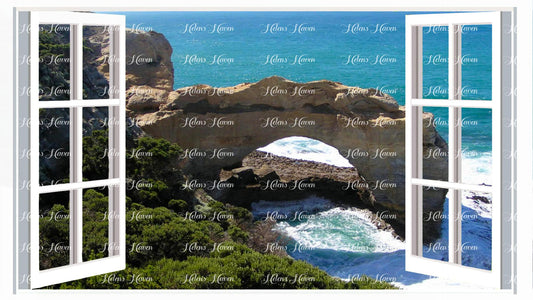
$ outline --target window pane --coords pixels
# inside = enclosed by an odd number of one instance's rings
[[[448,190],[424,186],[422,187],[423,200],[422,198],[423,210],[422,222],[423,230],[423,257],[444,261],[448,261],[448,221],[449,217],[448,212],[447,197],[444,201],[444,196]]]
[[[107,257],[110,247],[116,247],[119,245],[110,245],[108,242],[108,233],[109,219],[116,217],[113,212],[109,213],[108,206],[108,186],[91,189],[85,189],[83,192],[83,252],[82,257],[83,261],[87,261]]]
[[[70,100],[70,25],[66,24],[53,24],[51,25],[39,25],[39,100],[45,101],[50,100]]]
[[[462,265],[467,266],[484,269],[491,270],[492,260],[491,252],[492,248],[492,194],[486,193],[467,191],[462,191],[462,210],[461,217],[462,223],[461,228],[462,242],[461,247]]]
[[[57,109],[40,109],[39,116],[39,185],[49,185],[69,182],[70,147],[69,136],[70,121],[68,108],[61,108]]]
[[[108,127],[109,123],[114,121],[109,118],[108,107],[93,107],[89,108],[83,108],[83,180],[86,181],[103,179],[107,179],[109,176],[109,156],[111,155],[116,157],[119,153],[116,151],[110,151],[108,143],[109,137]]]
[[[113,28],[109,26],[83,26],[83,99],[109,99],[113,94],[109,89],[109,62],[117,59],[110,55],[110,31]]]
[[[39,200],[39,269],[43,270],[68,265],[70,256],[69,239],[69,191],[65,192],[61,192],[45,194],[40,195]]]
[[[461,99],[470,100],[490,100],[492,96],[492,25],[463,25],[461,32],[461,54],[462,84],[460,93]]]
[[[448,181],[448,121],[448,108],[432,107],[423,107],[423,112],[425,113],[423,125],[424,135],[423,141],[419,141],[423,144],[423,174],[422,178],[425,179]]]
[[[462,119],[460,125],[462,130],[461,143],[461,169],[462,183],[481,185],[492,185],[492,109],[485,109],[461,108]]]
[[[423,73],[423,86],[422,97],[426,99],[448,99],[448,26],[427,26],[423,28],[423,59],[422,65]]]

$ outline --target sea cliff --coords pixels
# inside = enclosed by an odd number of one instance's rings
[[[200,180],[225,180],[231,170],[242,167],[253,158],[255,171],[261,163],[254,151],[276,140],[291,136],[302,136],[318,140],[334,147],[353,165],[358,178],[343,177],[338,174],[331,179],[331,170],[325,171],[318,167],[304,179],[331,183],[321,192],[352,184],[350,189],[358,200],[353,202],[354,206],[367,206],[376,212],[389,211],[397,216],[391,223],[400,236],[404,236],[405,171],[405,109],[393,97],[378,90],[345,85],[338,82],[323,80],[301,83],[277,76],[273,76],[251,83],[242,83],[229,87],[214,87],[202,84],[174,89],[174,68],[171,60],[172,48],[164,36],[155,32],[127,31],[127,112],[144,134],[163,138],[179,144],[184,150],[199,153],[212,153],[217,149],[223,149],[227,154],[222,159],[192,158],[186,160],[185,172]],[[447,153],[447,145],[437,131],[431,113],[423,113],[423,145],[425,153]],[[447,177],[447,157],[427,155],[423,162],[424,177],[444,181]],[[441,211],[445,198],[446,190],[431,189],[424,192],[424,212]],[[425,225],[425,240],[432,240],[440,235],[440,221]],[[278,160],[276,176],[283,180],[282,169]],[[92,61],[98,70],[105,73],[105,68],[96,61]],[[105,55],[106,47],[94,47]],[[288,158],[286,168],[291,168]]]

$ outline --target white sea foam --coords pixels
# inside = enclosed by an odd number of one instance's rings
[[[462,204],[467,207],[474,210],[480,217],[487,218],[492,218],[492,198],[490,194],[477,192],[464,191],[462,197]],[[483,197],[487,198],[491,203],[486,203],[477,199],[473,198],[474,196]]]
[[[299,159],[324,163],[341,167],[352,167],[348,160],[340,154],[337,149],[320,141],[300,136],[293,136],[278,140],[258,150],[276,155],[295,159]],[[461,167],[462,169],[462,182],[470,184],[479,184],[492,185],[492,171],[491,173],[492,156],[490,152],[485,152],[477,153],[470,151],[466,151],[462,157]],[[468,190],[463,195],[462,204],[474,210],[482,217],[487,218],[491,218],[492,210],[492,205],[475,199],[471,199],[473,194]],[[492,195],[475,193],[492,200]]]
[[[462,156],[462,182],[469,184],[477,184],[492,185],[492,172],[491,168],[492,162],[492,156],[490,152],[485,152],[469,157]],[[467,207],[472,209],[478,213],[483,218],[492,218],[492,195],[490,194],[468,191],[464,191],[462,197],[462,204]],[[486,197],[490,203],[486,203],[472,198],[474,196],[479,196]]]
[[[405,272],[404,255],[404,243],[394,238],[391,233],[377,229],[370,221],[365,213],[356,209],[335,208],[332,202],[324,198],[310,197],[309,199],[279,202],[261,201],[251,204],[254,215],[265,215],[269,212],[276,211],[287,216],[285,220],[279,219],[275,228],[291,238],[302,247],[310,249],[339,251],[336,257],[338,262],[353,259],[353,255],[370,255],[367,262],[359,256],[356,264],[352,266],[340,263],[334,271],[328,271],[342,278],[355,271],[368,274],[385,273],[398,276],[398,282],[392,282],[404,289],[449,288],[459,290],[472,287],[461,283],[439,278],[419,279],[411,273]],[[320,162],[343,167],[353,166],[334,148],[321,142],[303,137],[291,137],[276,141],[258,150],[286,157]],[[491,152],[462,157],[462,182],[472,184],[492,185]],[[466,190],[463,194],[462,205],[475,211],[475,213],[484,218],[491,218],[492,204],[471,198],[475,195],[485,197],[492,202],[491,195]],[[485,237],[470,236],[468,231],[463,238],[476,245],[484,245]],[[301,257],[319,265],[328,266],[330,262],[325,263],[319,254]],[[383,260],[387,261],[385,270],[376,270],[376,257],[373,253],[381,253]],[[491,223],[477,219],[466,219],[465,226],[471,223],[483,229]],[[476,260],[490,260],[490,247],[483,246],[489,254],[472,258]],[[304,212],[304,218],[294,222],[294,215],[299,212]],[[447,233],[447,223],[443,221],[443,236]]]
[[[326,211],[321,212],[295,225],[285,221],[278,222],[276,229],[282,232],[297,242],[305,247],[316,249],[325,249],[341,251],[367,253],[386,252],[393,252],[399,250],[404,249],[404,244],[393,236],[390,232],[380,230],[370,221],[365,213],[357,209],[345,209],[337,207]]]
[[[476,184],[481,184],[492,185],[492,172],[491,168],[492,162],[492,156],[490,152],[484,152],[478,154],[474,156],[463,156],[461,164],[462,174],[463,183]]]
[[[341,155],[337,149],[320,141],[300,136],[293,136],[277,140],[264,147],[259,148],[257,150],[270,153],[275,155],[290,158],[319,162],[341,167],[353,167],[346,158]]]

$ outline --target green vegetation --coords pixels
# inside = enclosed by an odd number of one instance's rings
[[[264,254],[252,249],[265,241],[257,241],[266,235],[257,232],[257,228],[270,228],[259,222],[253,223],[251,213],[243,207],[236,207],[213,200],[206,204],[194,202],[193,191],[186,191],[179,188],[184,180],[179,168],[181,149],[165,140],[145,137],[132,141],[128,154],[141,149],[146,155],[129,155],[126,175],[133,180],[149,182],[153,184],[127,190],[127,266],[125,270],[52,286],[51,288],[73,289],[159,289],[228,289],[232,288],[339,289],[371,288],[376,289],[395,288],[391,284],[364,277],[356,281],[346,282],[330,276],[325,272],[305,262],[295,260],[285,255]],[[84,191],[83,198],[84,219],[83,258],[89,260],[104,257],[107,244],[107,208],[107,190],[90,189]],[[107,161],[99,155],[107,146],[107,132],[95,129],[91,135],[84,137],[84,176],[88,178],[100,178],[107,169]],[[60,218],[54,222],[44,216],[41,221],[41,244],[49,244],[61,237],[68,243],[68,218]],[[68,264],[68,254],[42,253],[41,269]],[[64,200],[42,205],[43,213],[54,215],[68,214],[68,192]]]
[[[69,60],[70,53],[69,36],[69,31],[59,31],[55,32],[49,25],[41,25],[39,35],[39,78],[40,100],[65,100],[69,99],[69,94],[63,92],[69,90],[70,73]]]
[[[58,246],[69,246],[69,221],[68,217],[69,213],[68,206],[61,204],[55,204],[48,210],[44,211],[41,206],[41,216],[39,220],[40,230],[40,238],[39,243],[42,248],[39,260],[41,269],[47,269],[67,265],[69,264],[69,251],[59,251]],[[50,249],[56,250],[51,252]],[[65,197],[69,197],[67,193]]]
[[[47,287],[66,289],[217,289],[248,288],[321,289],[395,288],[390,284],[365,277],[353,282],[344,282],[305,262],[292,259],[283,251],[268,254],[260,253],[270,241],[278,241],[279,237],[272,230],[273,223],[268,221],[254,222],[250,211],[214,200],[202,190],[183,189],[185,176],[180,167],[182,150],[179,146],[163,139],[144,137],[134,139],[132,131],[127,130],[127,146],[126,252],[127,266],[124,270]],[[68,26],[59,28],[43,24],[39,33],[39,70],[40,100],[69,100],[69,64],[70,46]],[[44,270],[69,264],[69,192],[42,194],[39,200],[40,252],[40,268]],[[69,143],[69,109],[41,109],[40,114],[40,152],[55,159],[40,160],[40,183],[68,182],[69,156],[54,157],[54,149],[68,153]],[[107,257],[108,249],[115,246],[108,243],[109,220],[116,217],[108,212],[108,187],[83,190],[83,244],[82,257],[84,261]],[[108,178],[108,154],[108,137],[107,124],[95,124],[108,116],[107,108],[84,109],[83,166],[84,181]],[[92,99],[99,98],[107,92],[108,80],[96,68],[93,51],[88,40],[84,39],[83,97]],[[89,36],[91,28],[85,27],[84,35]]]
[[[348,283],[331,277],[323,271],[304,262],[272,255],[267,255],[256,252],[241,244],[229,243],[225,246],[234,250],[216,252],[211,257],[189,256],[186,260],[180,261],[165,258],[155,262],[142,269],[128,269],[114,276],[105,275],[87,280],[86,284],[92,288],[133,288],[200,289],[230,289],[234,288],[243,289],[339,289],[372,288],[376,289],[391,288],[389,284],[375,281],[368,278]],[[79,283],[71,285],[62,285],[66,288],[80,287]]]

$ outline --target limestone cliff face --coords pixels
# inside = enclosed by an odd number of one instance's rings
[[[173,65],[171,59],[172,49],[168,41],[162,34],[152,31],[147,32],[135,30],[126,29],[126,87],[128,98],[128,103],[133,106],[136,101],[145,105],[151,102],[161,94],[166,98],[165,94],[173,90],[174,74]],[[108,84],[109,72],[109,66],[108,61],[111,59],[109,51],[109,35],[107,31],[103,31],[100,27],[84,27],[85,45],[90,51],[84,51],[84,59],[85,71],[92,71],[84,77],[99,78],[100,80],[93,82],[91,87]],[[140,96],[142,91],[145,98],[139,99],[135,96]],[[104,78],[103,82],[100,78]],[[92,68],[96,70],[90,70]]]
[[[127,109],[135,111],[150,111],[157,110],[160,104],[165,102],[168,97],[168,93],[172,91],[174,79],[174,71],[171,59],[172,49],[167,39],[161,34],[153,31],[147,32],[126,30],[126,69]]]
[[[160,33],[152,31],[147,32],[126,30],[126,40],[127,72],[126,76],[127,86],[147,86],[167,91],[172,91],[174,80],[174,71],[171,59],[172,49],[167,39]]]
[[[169,42],[162,34],[152,31],[148,32],[126,29],[126,104],[129,116],[134,117],[136,113],[157,110],[160,104],[166,102],[169,94],[173,89],[174,71],[171,59],[172,49]],[[112,57],[109,52],[109,33],[98,27],[84,27],[85,45],[90,51],[84,51],[84,90],[90,99],[95,99],[105,97],[109,86],[109,61]],[[103,119],[107,117],[107,110],[96,109],[91,112],[84,112],[86,120],[97,119]],[[143,134],[137,126],[128,126],[128,135],[138,136]],[[91,122],[96,124],[99,122]]]
[[[340,83],[323,80],[305,83],[297,83],[274,75],[255,83],[246,83],[231,87],[217,88],[203,85],[181,88],[170,92],[165,102],[160,104],[156,112],[135,112],[143,125],[142,129],[150,135],[162,137],[177,143],[185,149],[193,149],[207,152],[222,148],[233,154],[222,159],[192,159],[187,170],[197,176],[216,176],[220,169],[238,165],[251,152],[276,140],[290,136],[303,136],[319,140],[336,148],[353,164],[370,185],[377,203],[402,215],[404,210],[405,168],[405,110],[392,97],[375,90],[346,86]],[[431,114],[424,113],[424,151],[432,149],[445,153],[447,146],[434,127]],[[430,157],[424,160],[424,178],[445,180],[447,176],[447,158],[442,156]],[[427,190],[424,194],[424,210],[441,210],[446,191]]]

